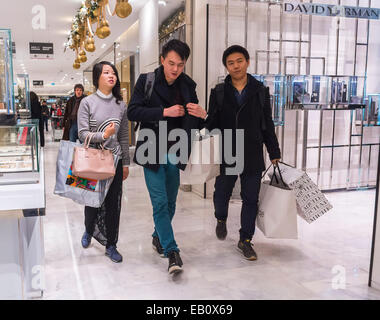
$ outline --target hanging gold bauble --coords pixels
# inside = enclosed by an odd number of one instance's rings
[[[82,49],[79,53],[79,56],[86,56],[86,52],[83,50]]]
[[[79,57],[75,59],[75,64],[80,64],[80,58]]]
[[[94,37],[91,37],[87,39],[84,46],[85,50],[89,52],[94,52],[95,50],[95,44],[94,46],[95,40],[92,38]]]
[[[94,52],[96,48],[94,44],[92,43],[86,43],[85,46],[86,51],[90,52]]]
[[[85,63],[87,60],[87,59],[86,55],[81,55],[79,59],[81,63]]]
[[[107,37],[111,34],[111,30],[110,30],[108,22],[105,20],[103,20],[100,24],[96,31],[97,36],[101,39],[103,39]]]
[[[79,69],[80,67],[80,63],[76,63],[76,61],[73,65],[74,70],[75,69]]]
[[[117,5],[116,3],[115,11],[118,17],[123,18],[125,18],[129,16],[132,12],[132,7],[128,2],[128,0],[117,0]]]

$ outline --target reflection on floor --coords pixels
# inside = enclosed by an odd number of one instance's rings
[[[212,201],[200,198],[192,193],[179,191],[174,227],[176,239],[184,262],[184,272],[175,279],[167,274],[167,259],[159,257],[151,247],[151,236],[153,225],[150,201],[142,176],[131,175],[124,184],[123,199],[118,248],[124,258],[123,264],[115,264],[104,256],[105,249],[95,241],[86,250],[81,247],[80,240],[84,230],[83,219],[83,207],[68,199],[53,195],[55,179],[55,162],[59,144],[52,142],[49,134],[45,151],[47,210],[44,220],[46,277],[46,288],[43,299],[380,299],[380,291],[367,287],[372,231],[375,194],[373,190],[350,192],[328,193],[327,196],[335,208],[311,225],[299,219],[299,240],[267,240],[258,229],[253,239],[259,259],[253,262],[244,260],[236,248],[238,239],[240,204],[235,200],[230,206],[227,240],[223,241],[216,240]]]

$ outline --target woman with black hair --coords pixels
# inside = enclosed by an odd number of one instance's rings
[[[44,147],[45,142],[44,135],[44,130],[42,114],[42,108],[37,95],[35,92],[31,91],[30,93],[31,109],[31,118],[39,120],[39,125],[40,143],[41,147]]]
[[[117,70],[111,63],[104,61],[95,65],[93,69],[93,83],[97,91],[93,94],[83,99],[80,104],[78,112],[78,133],[80,141],[84,142],[86,138],[90,133],[94,133],[90,143],[97,146],[101,144],[104,148],[112,151],[114,155],[121,158],[117,165],[115,175],[104,202],[101,208],[85,207],[85,225],[86,229],[82,237],[82,246],[87,249],[90,244],[92,236],[106,248],[106,255],[114,262],[122,262],[122,257],[116,248],[118,237],[120,215],[122,194],[122,182],[128,177],[130,160],[129,155],[129,144],[127,110],[126,105],[122,100],[120,89],[120,82]]]

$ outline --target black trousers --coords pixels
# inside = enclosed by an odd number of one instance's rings
[[[258,208],[258,200],[261,183],[261,173],[253,174],[248,175],[244,174],[240,175],[241,185],[241,196],[242,200],[241,219],[240,240],[252,239],[255,231],[255,225]],[[213,198],[215,210],[215,217],[220,220],[226,221],[228,216],[228,210],[230,198],[238,176],[236,175],[221,175],[216,178]]]
[[[86,232],[91,235],[101,243],[107,247],[107,248],[111,246],[116,245],[118,237],[120,216],[121,207],[122,187],[123,178],[122,161],[120,160],[117,166],[115,175],[104,202],[101,208],[97,208],[85,206],[85,222]]]

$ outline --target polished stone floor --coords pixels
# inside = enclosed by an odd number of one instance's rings
[[[374,190],[330,193],[326,195],[333,205],[334,209],[310,225],[299,218],[299,240],[267,240],[258,229],[253,240],[259,259],[253,262],[244,260],[236,248],[238,239],[240,204],[235,200],[231,203],[228,224],[228,235],[225,241],[218,241],[215,236],[215,222],[211,200],[199,198],[195,193],[179,191],[177,209],[173,224],[176,238],[184,264],[184,272],[176,277],[167,275],[167,259],[159,257],[151,248],[151,236],[153,225],[151,205],[141,172],[138,167],[131,168],[131,176],[124,182],[122,208],[118,248],[125,260],[119,264],[112,263],[104,254],[105,249],[94,240],[88,250],[81,247],[80,241],[84,228],[83,207],[68,199],[53,195],[55,180],[55,164],[59,143],[53,142],[49,131],[45,151],[46,181],[46,200],[47,210],[44,219],[46,288],[43,299],[240,299],[380,299],[380,291],[367,287],[371,244],[375,194]]]

